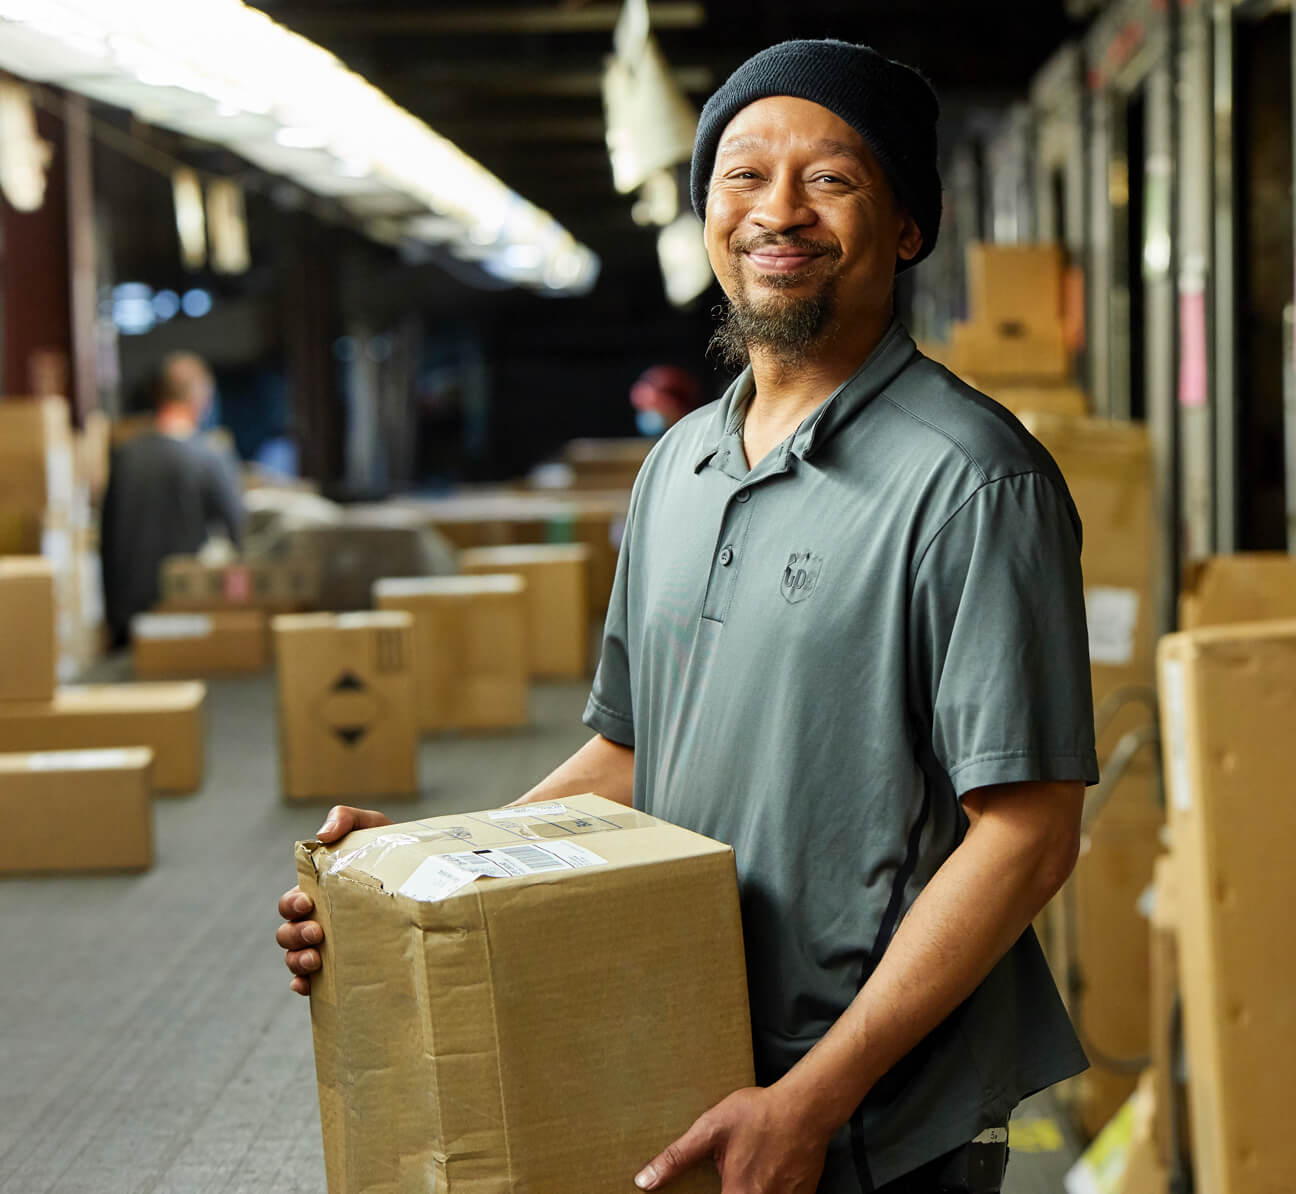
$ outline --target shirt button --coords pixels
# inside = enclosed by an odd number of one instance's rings
[[[732,563],[734,556],[734,552],[732,547],[726,546],[720,553],[719,559],[722,566],[727,566]]]
[[[750,498],[751,494],[751,490],[744,489],[736,494],[735,500],[740,503],[746,503]]]

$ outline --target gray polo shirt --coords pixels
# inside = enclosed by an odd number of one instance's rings
[[[758,1081],[769,1084],[793,1065],[845,1010],[872,972],[906,910],[961,839],[967,824],[959,799],[973,788],[1014,781],[1097,779],[1080,556],[1080,521],[1055,462],[1008,412],[918,353],[906,330],[895,323],[867,361],[782,444],[749,471],[740,431],[753,381],[744,372],[721,400],[679,422],[652,451],[635,485],[586,724],[611,740],[635,748],[635,806],[734,845],[739,871]],[[1084,1069],[1085,1062],[1033,933],[1028,931],[973,995],[878,1085],[834,1143],[822,1194],[867,1191],[957,1146],[1003,1117],[1023,1096]]]

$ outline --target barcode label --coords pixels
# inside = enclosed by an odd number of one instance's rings
[[[487,815],[493,821],[532,817],[556,816],[565,814],[567,810],[565,804],[550,802],[508,807],[489,811]]]
[[[399,889],[399,893],[424,902],[433,902],[447,897],[478,878],[503,878],[580,868],[606,864],[606,860],[586,849],[568,842],[558,842],[543,848],[531,845],[515,845],[492,849],[449,853],[426,858]]]
[[[569,869],[569,864],[555,855],[539,847],[527,845],[519,845],[500,848],[492,853],[501,856],[501,861],[506,868],[516,867],[515,874],[536,873],[556,870]]]

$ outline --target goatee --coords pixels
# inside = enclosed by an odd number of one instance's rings
[[[726,369],[737,372],[746,367],[754,347],[763,350],[785,367],[796,367],[809,358],[811,348],[832,325],[835,304],[833,279],[829,278],[816,294],[804,297],[770,296],[754,302],[749,295],[736,256],[730,271],[732,298],[716,309],[718,324],[708,348],[708,355],[715,354]],[[833,262],[841,253],[801,242],[797,238],[761,239],[734,247],[739,254],[772,242],[812,248]],[[795,276],[773,274],[762,277],[765,285],[776,288],[797,286],[803,280]]]

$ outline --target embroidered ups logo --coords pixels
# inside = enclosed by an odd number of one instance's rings
[[[783,571],[781,583],[781,593],[789,603],[797,603],[805,600],[814,592],[821,572],[822,558],[809,552],[797,552],[791,554]]]

